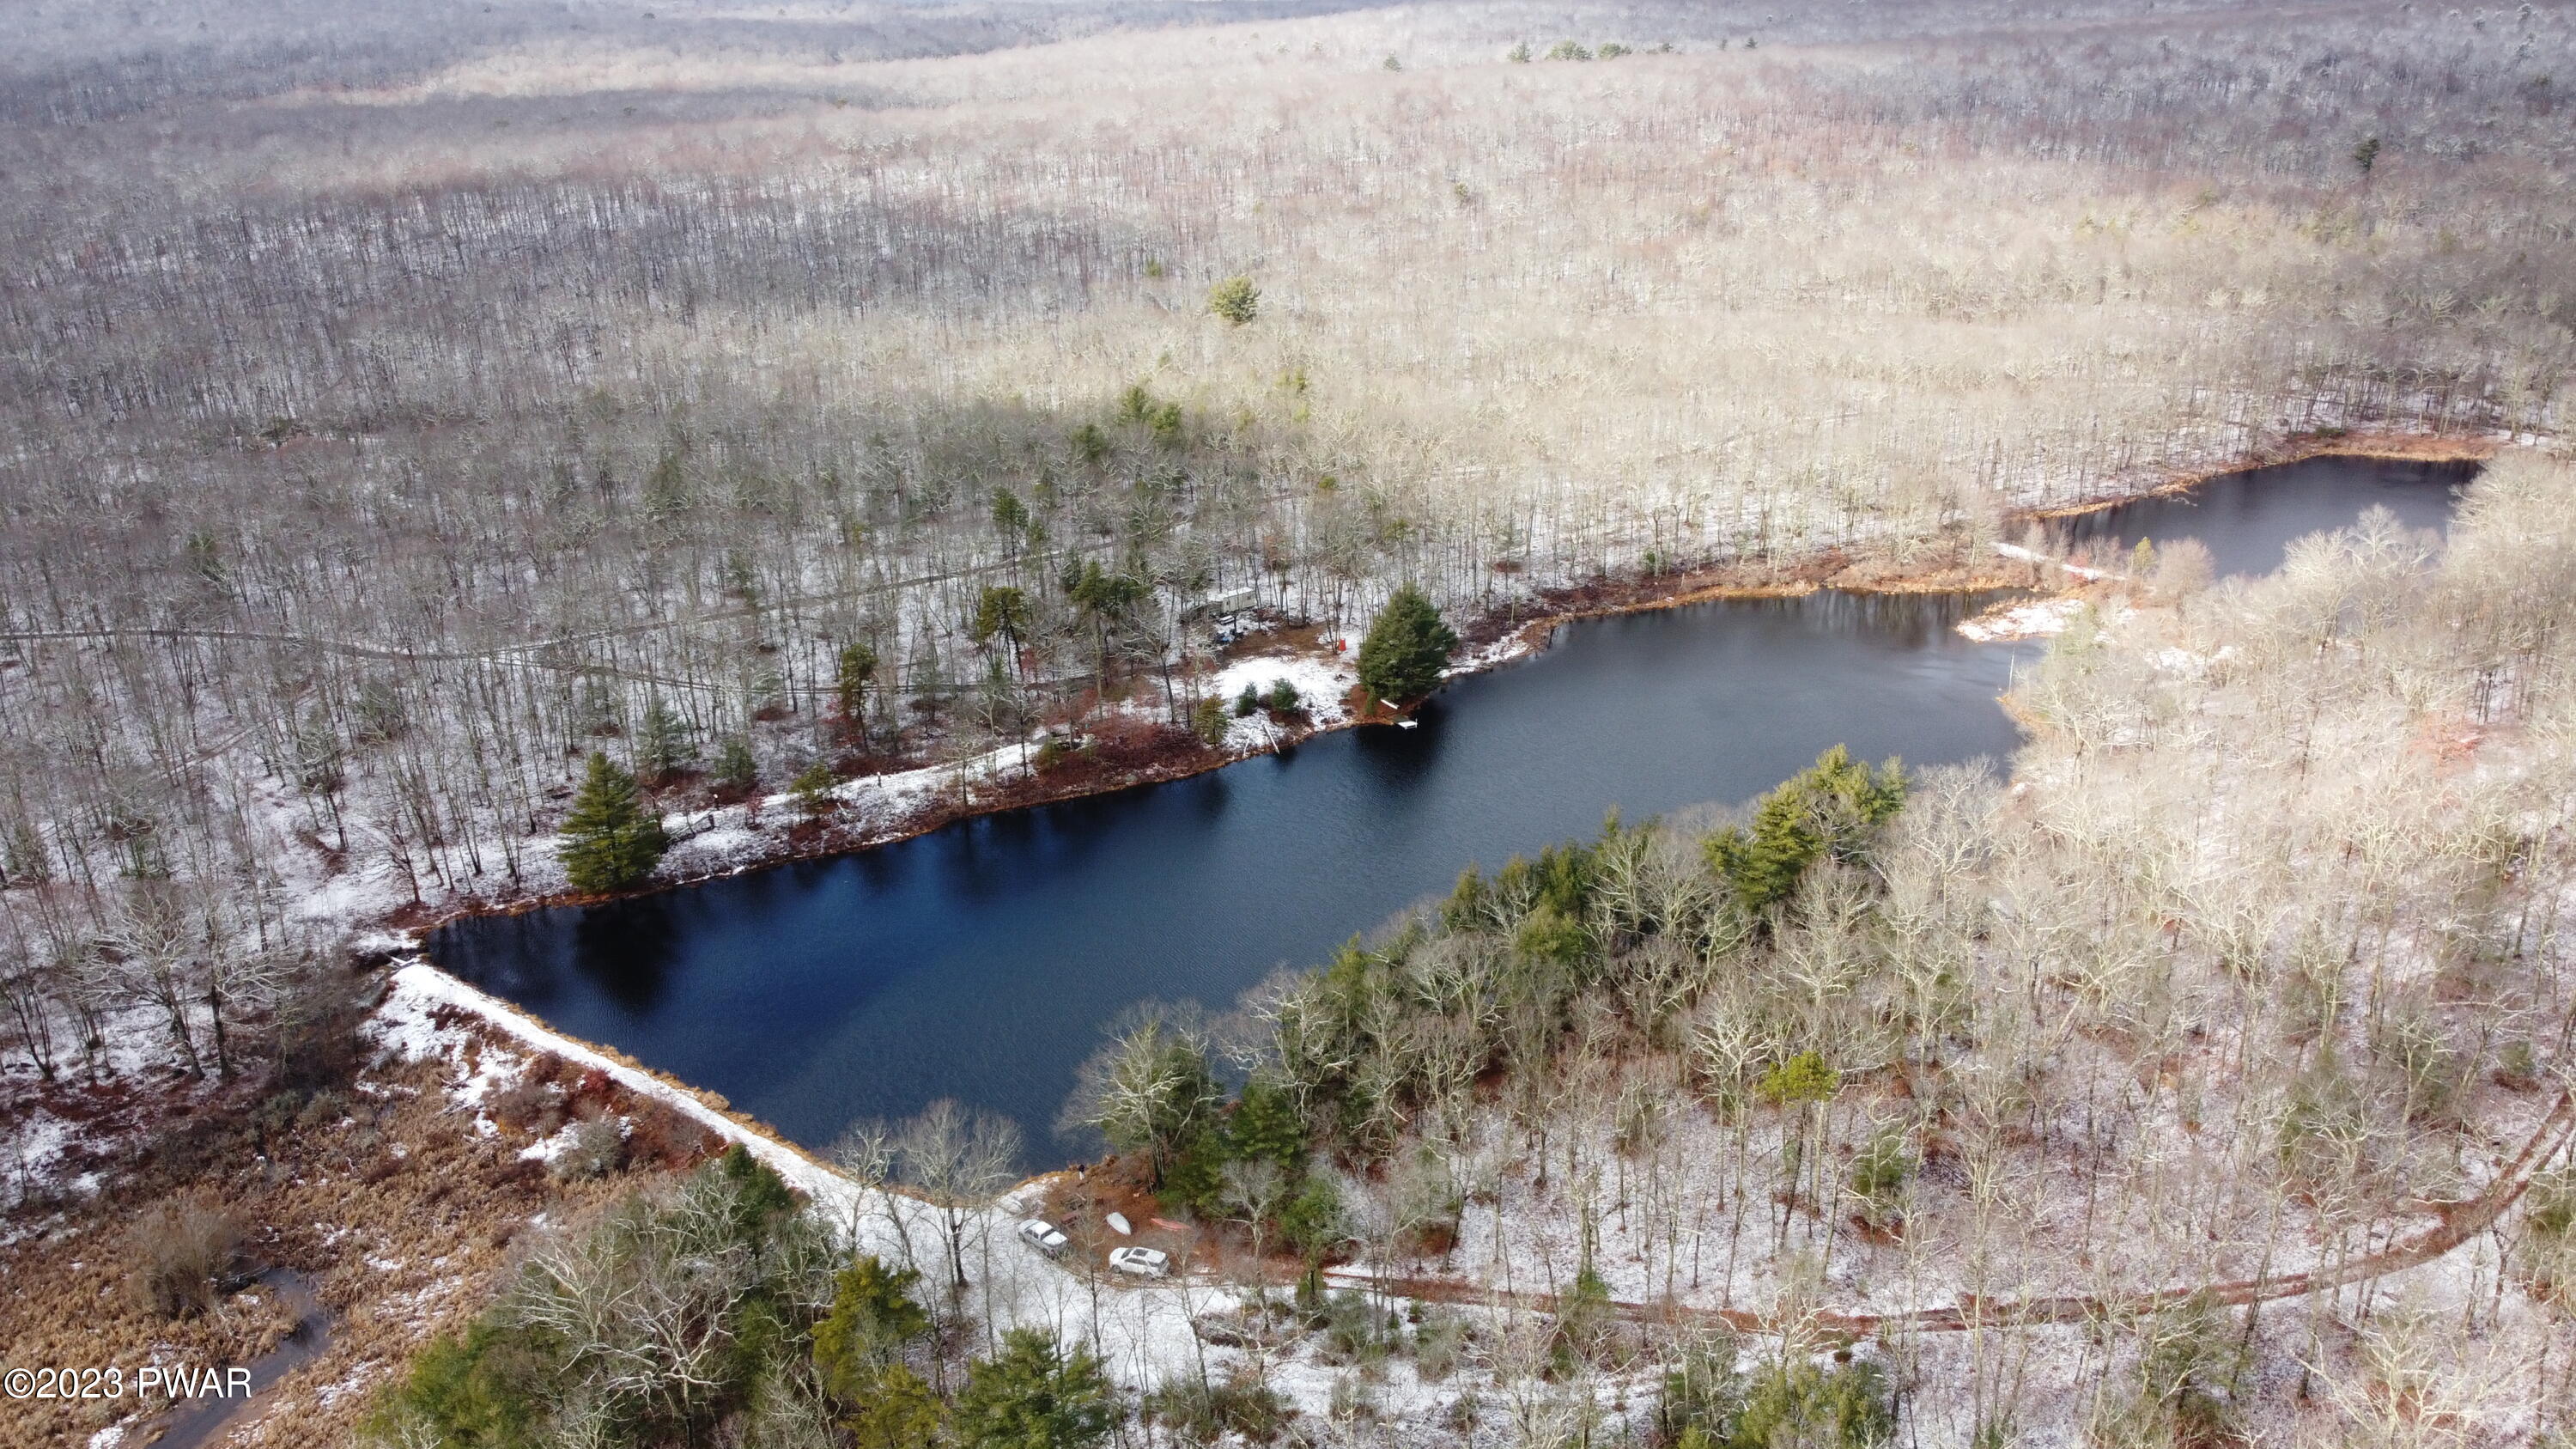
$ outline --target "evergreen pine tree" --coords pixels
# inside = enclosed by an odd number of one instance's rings
[[[835,780],[829,764],[818,759],[801,772],[790,784],[799,810],[810,818],[817,818],[827,811],[835,801],[832,792]]]
[[[900,1360],[905,1347],[930,1333],[932,1322],[913,1296],[920,1274],[909,1268],[889,1268],[874,1256],[860,1256],[837,1276],[833,1309],[813,1329],[813,1360],[825,1389],[848,1408],[846,1423],[859,1449],[912,1449],[936,1441],[943,1407],[925,1383]]]
[[[1226,704],[1222,699],[1211,697],[1197,702],[1190,711],[1190,728],[1209,748],[1222,748],[1228,728],[1228,714]]]
[[[714,762],[713,783],[719,790],[733,794],[747,794],[759,786],[758,764],[747,741],[739,735],[728,736],[721,742]]]
[[[1320,1297],[1322,1265],[1327,1254],[1348,1237],[1342,1203],[1331,1177],[1309,1172],[1296,1194],[1282,1207],[1278,1215],[1281,1236],[1304,1257],[1306,1267],[1298,1289],[1301,1300]]]
[[[647,475],[643,490],[644,512],[648,521],[657,526],[668,526],[687,511],[692,501],[683,462],[677,451],[665,451]]]
[[[895,1363],[873,1369],[862,1391],[850,1401],[851,1409],[844,1421],[853,1449],[917,1449],[945,1442],[941,1434],[945,1407],[931,1387],[906,1365]]]
[[[1023,590],[1010,586],[992,586],[981,589],[975,613],[968,627],[968,637],[980,650],[998,636],[1008,645],[1015,673],[1020,642],[1029,627],[1031,616],[1027,596]]]
[[[633,776],[596,751],[589,758],[586,775],[563,826],[559,854],[573,889],[589,894],[629,888],[648,877],[670,844],[658,817],[641,804]]]
[[[1239,1159],[1270,1161],[1291,1172],[1302,1169],[1307,1152],[1308,1128],[1289,1089],[1269,1074],[1255,1074],[1244,1086],[1237,1107],[1226,1124],[1230,1156]]]
[[[1390,704],[1408,703],[1429,694],[1460,641],[1425,595],[1411,584],[1398,589],[1371,625],[1358,654],[1358,670],[1361,683],[1372,698]]]
[[[1258,316],[1261,292],[1249,276],[1237,275],[1220,281],[1212,287],[1209,300],[1209,311],[1231,325],[1239,327],[1250,323]]]
[[[1821,847],[1821,839],[1810,820],[1807,802],[1801,792],[1786,784],[1761,798],[1750,828],[1730,827],[1709,838],[1705,848],[1712,868],[1729,882],[1746,909],[1758,911],[1787,898]]]
[[[891,1361],[906,1345],[928,1333],[933,1325],[915,1297],[921,1275],[914,1268],[890,1267],[873,1255],[860,1255],[835,1277],[834,1308],[814,1329],[816,1363],[828,1382],[846,1367]]]
[[[1015,546],[1025,532],[1030,517],[1026,507],[1012,490],[1006,487],[996,490],[992,504],[991,517],[997,532],[1003,536],[1006,546]]]
[[[1820,756],[1816,764],[1762,797],[1749,827],[1729,827],[1708,837],[1702,845],[1710,867],[1731,885],[1744,908],[1757,912],[1788,899],[1812,861],[1827,852],[1847,863],[1858,859],[1874,827],[1895,814],[1903,805],[1905,786],[1900,763],[1892,759],[1877,769],[1851,761],[1845,748],[1837,745]]]
[[[658,786],[697,758],[688,724],[656,698],[647,704],[637,739],[637,772],[644,783]]]
[[[1043,1329],[1019,1328],[1006,1333],[999,1354],[970,1366],[968,1381],[956,1404],[954,1422],[959,1441],[968,1449],[1086,1449],[1103,1441],[1117,1422],[1118,1411],[1100,1359],[1078,1348],[1068,1353]]]

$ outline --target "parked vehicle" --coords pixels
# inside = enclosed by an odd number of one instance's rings
[[[1138,1246],[1129,1246],[1112,1250],[1108,1260],[1112,1270],[1133,1276],[1158,1278],[1169,1275],[1169,1256],[1160,1250]]]
[[[1022,1222],[1018,1228],[1019,1237],[1049,1257],[1060,1257],[1069,1248],[1069,1240],[1064,1233],[1053,1225],[1040,1219],[1030,1219]]]

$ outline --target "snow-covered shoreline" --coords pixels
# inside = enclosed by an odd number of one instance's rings
[[[624,1093],[682,1114],[767,1165],[840,1229],[851,1250],[921,1267],[944,1233],[937,1208],[893,1188],[861,1184],[749,1118],[725,1110],[717,1100],[592,1043],[567,1035],[420,960],[398,966],[366,1032],[379,1051],[409,1060],[443,1059],[452,1065],[452,1107],[477,1114],[476,1131],[497,1131],[483,1112],[484,1100],[518,1078],[526,1064],[545,1054],[606,1076]],[[994,1330],[1041,1326],[1065,1341],[1092,1344],[1114,1378],[1131,1391],[1149,1390],[1204,1359],[1220,1365],[1244,1351],[1199,1341],[1198,1322],[1242,1309],[1243,1293],[1198,1273],[1152,1282],[1088,1278],[1034,1252],[1012,1231],[1063,1173],[1030,1177],[969,1215],[966,1231],[969,1289],[981,1316]],[[1336,1375],[1324,1364],[1274,1364],[1273,1384],[1310,1415],[1330,1412]],[[469,1031],[437,1019],[460,1012],[524,1053],[514,1057],[488,1047],[468,1055]],[[1412,1385],[1427,1412],[1447,1406],[1458,1390]],[[1364,1283],[1365,1273],[1337,1276]]]
[[[987,813],[1076,799],[1205,773],[1361,723],[1345,706],[1356,685],[1357,631],[1327,627],[1315,645],[1337,653],[1270,652],[1233,660],[1196,683],[1200,694],[1232,704],[1247,683],[1263,691],[1282,679],[1296,687],[1307,722],[1278,724],[1265,712],[1230,720],[1224,743],[1205,755],[1046,789],[1032,767],[1042,736],[1034,734],[964,758],[844,781],[829,791],[835,820],[824,832],[800,831],[805,818],[793,792],[773,792],[746,803],[671,811],[663,819],[674,844],[642,895],[809,859],[835,857],[893,844]],[[516,879],[500,893],[450,889],[415,899],[412,884],[388,858],[318,877],[300,869],[293,915],[361,932],[360,947],[390,957],[417,949],[435,927],[468,916],[521,913],[584,900],[564,879],[551,833],[523,833],[515,843]],[[1719,598],[1761,596],[1830,586],[1884,592],[1904,575],[1843,583],[1808,575],[1795,585],[1731,580],[1724,564],[1637,583],[1604,607],[1569,598],[1464,653],[1443,674],[1462,679],[1539,653],[1559,626],[1604,612],[1647,612]],[[2327,455],[2468,459],[2483,457],[2521,436],[2436,433],[2393,428],[2372,433],[2302,438],[2294,445],[2139,476],[2136,487],[2045,512],[2053,518],[2182,491],[2215,477]],[[2043,637],[2062,629],[2076,612],[2060,601],[2038,600],[2024,614],[1970,621],[1960,632],[1978,639]],[[2017,566],[2060,568],[2087,583],[2108,576],[1997,540],[1993,552]],[[1111,707],[1097,728],[1160,724],[1165,711],[1152,705]],[[1992,586],[1963,576],[1958,588]]]
[[[838,820],[866,822],[802,844],[791,837],[806,816],[794,792],[775,792],[736,804],[666,812],[661,821],[673,843],[650,882],[630,894],[652,894],[808,859],[837,857],[895,844],[977,816],[1188,778],[1290,748],[1315,737],[1371,722],[1352,715],[1346,702],[1358,686],[1356,635],[1325,635],[1343,646],[1336,654],[1265,653],[1231,661],[1201,682],[1204,694],[1232,706],[1247,687],[1262,695],[1283,682],[1295,689],[1303,722],[1282,724],[1268,709],[1229,718],[1224,742],[1202,760],[1132,772],[1058,791],[991,795],[1041,779],[1032,764],[1043,733],[965,758],[842,781],[826,793]],[[418,950],[437,927],[471,916],[514,914],[599,898],[572,892],[554,858],[553,834],[523,839],[525,889],[503,898],[455,895],[422,909],[408,908],[404,884],[392,866],[383,863],[307,900],[307,918],[367,921],[357,945],[391,958]],[[1536,654],[1555,628],[1579,615],[1570,614],[1539,619],[1461,657],[1443,672],[1444,681],[1488,671]],[[1162,723],[1160,710],[1121,707],[1101,723]]]

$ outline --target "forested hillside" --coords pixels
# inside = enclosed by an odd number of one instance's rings
[[[2557,1313],[2576,1242],[2566,980],[2570,363],[2576,363],[2576,5],[1886,0],[1850,4],[554,0],[34,0],[0,15],[0,1005],[7,1313],[46,1342],[252,1353],[291,1326],[227,1234],[306,1263],[353,1325],[305,1419],[405,1443],[804,1444],[1257,1440],[1557,1443],[2555,1443],[2576,1362]],[[1121,1160],[993,1204],[1010,1152],[959,1112],[856,1134],[835,1175],[770,1143],[812,1202],[713,1142],[765,1138],[673,1085],[415,992],[355,971],[443,912],[619,890],[914,829],[930,816],[1204,766],[1432,685],[1458,637],[1490,663],[1523,620],[1701,588],[2026,581],[2045,513],[2336,445],[2495,452],[2446,550],[2373,514],[2262,580],[2211,585],[2188,551],[2111,570],[2008,702],[2033,735],[2008,780],[1830,756],[1746,813],[1628,823],[1464,881],[1213,1026],[1177,1011],[1111,1043],[1070,1112]],[[1095,1226],[1123,1202],[1185,1271],[1134,1293],[1012,1240],[1022,1211]],[[1304,669],[1235,700],[1248,651]]]
[[[2061,639],[2015,697],[2037,732],[2007,787],[1971,770],[1903,775],[1829,756],[1734,821],[1632,825],[1461,880],[1454,895],[1255,995],[1242,1105],[1198,1110],[1167,1026],[1110,1047],[1088,1108],[1126,1149],[1154,1149],[1165,1196],[1311,1245],[1310,1195],[1337,1204],[1334,1233],[1401,1293],[1554,1310],[1541,1324],[1489,1323],[1481,1356],[1522,1444],[1615,1439],[1623,1386],[1663,1371],[1659,1443],[1878,1443],[1846,1393],[1812,1395],[1785,1442],[1745,1429],[1810,1356],[1855,1347],[1917,1443],[2561,1444],[2570,1408],[2564,1297],[2571,1211],[2566,902],[2571,880],[2567,601],[2576,587],[2575,468],[2515,455],[2476,484],[2447,553],[2376,518],[2307,544],[2269,581],[2137,591]],[[1257,1131],[1279,1099],[1315,1134],[1302,1176],[1280,1173]]]
[[[2568,10],[2338,5],[2279,20],[2265,7],[1839,6],[1784,14],[1712,6],[786,7],[754,18],[700,8],[208,6],[29,10],[5,75],[6,294],[1,834],[11,883],[64,882],[40,956],[117,910],[133,879],[213,885],[254,918],[328,890],[355,904],[556,887],[544,839],[593,747],[667,786],[667,807],[1057,730],[1077,736],[1104,695],[1185,720],[1211,645],[1180,618],[1199,599],[1247,588],[1272,617],[1351,625],[1404,580],[1462,620],[1596,577],[1859,549],[1909,569],[1980,558],[2005,509],[2119,492],[2322,427],[2535,428],[2557,421],[2568,350]]]
[[[2510,454],[2473,487],[2448,551],[2377,516],[2302,545],[2278,577],[2208,587],[2179,568],[2101,599],[2015,695],[2036,731],[2009,784],[1972,770],[1859,765],[1836,750],[1744,811],[1625,825],[1462,880],[1315,969],[1282,973],[1228,1022],[1157,1010],[1105,1046],[1069,1108],[1121,1156],[986,1203],[1009,1177],[1002,1127],[943,1103],[908,1124],[860,1124],[804,1218],[741,1159],[642,1189],[616,1214],[544,1236],[473,1328],[418,1359],[379,1403],[379,1442],[485,1445],[509,1422],[538,1442],[1045,1445],[1274,1443],[1779,1449],[1783,1445],[2561,1445],[2571,1413],[2566,1281],[2576,1249],[2576,1099],[2569,1096],[2570,640],[2558,625],[2576,583],[2576,465]],[[1147,1240],[1176,1253],[1177,1277],[1140,1282],[1102,1266],[1105,1249]],[[553,1090],[486,1060],[490,1103]],[[1019,1231],[1033,1209],[1071,1235],[1050,1257]]]

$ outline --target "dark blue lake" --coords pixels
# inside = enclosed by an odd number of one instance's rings
[[[899,844],[602,905],[457,922],[432,937],[432,960],[575,1035],[612,1045],[820,1148],[857,1116],[903,1117],[944,1096],[1016,1117],[1027,1131],[1032,1163],[1063,1159],[1050,1127],[1080,1065],[1121,1010],[1140,999],[1196,1000],[1221,1011],[1276,966],[1315,964],[1341,942],[1479,864],[1594,831],[1613,806],[1633,819],[1700,802],[1746,800],[1840,742],[1860,757],[1922,764],[2007,759],[2018,737],[1995,701],[2035,644],[1971,644],[1952,630],[1982,599],[1818,594],[1794,600],[1726,602],[1571,624],[1531,660],[1450,686],[1422,711],[1420,728],[1350,730],[1183,781],[975,819]],[[2218,480],[2195,492],[2068,521],[2064,529],[2105,546],[2200,536],[2225,572],[2268,571],[2294,536],[2346,524],[2377,502],[2419,527],[2442,527],[2468,467],[2325,459]]]

